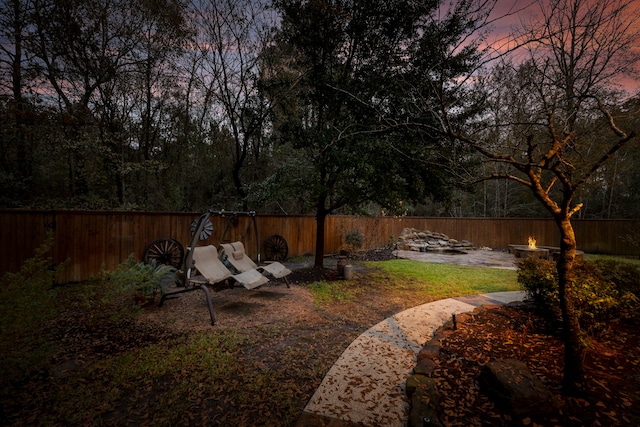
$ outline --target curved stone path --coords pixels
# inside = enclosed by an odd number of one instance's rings
[[[484,304],[503,304],[522,300],[525,293],[519,291],[485,294],[445,299],[417,306],[391,316],[363,333],[351,343],[331,368],[306,406],[296,426],[375,426],[402,427],[408,425],[409,401],[405,392],[405,382],[415,365],[417,353],[436,330],[455,314],[470,312]]]

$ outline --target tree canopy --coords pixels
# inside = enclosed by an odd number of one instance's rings
[[[276,48],[282,53],[271,74],[277,78],[288,75],[289,99],[276,108],[275,130],[279,138],[297,151],[301,151],[310,163],[304,180],[298,181],[306,190],[318,223],[316,257],[316,266],[322,266],[324,218],[344,206],[356,211],[368,200],[392,208],[405,201],[419,202],[427,197],[444,199],[451,180],[443,166],[453,163],[446,139],[426,135],[405,126],[387,126],[391,116],[403,116],[405,90],[398,83],[407,73],[407,54],[420,35],[420,24],[425,15],[433,13],[437,3],[418,4],[412,1],[284,1],[275,3],[283,15],[282,29],[276,39]]]

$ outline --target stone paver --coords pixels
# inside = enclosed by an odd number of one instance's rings
[[[468,250],[463,254],[448,254],[433,252],[422,252],[402,250],[398,251],[398,258],[410,259],[427,262],[475,266],[514,270],[516,269],[515,258],[513,255],[507,252],[479,249]]]

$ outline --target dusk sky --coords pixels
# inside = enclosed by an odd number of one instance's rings
[[[522,22],[526,22],[533,18],[539,11],[538,0],[497,0],[497,2],[490,19],[494,20],[492,25],[494,30],[491,41],[498,45],[504,44],[506,37],[511,33],[514,28],[521,26]],[[635,79],[630,77],[625,79],[623,84],[629,93],[637,93],[640,89],[640,79]],[[636,16],[640,16],[640,0],[632,0],[636,11]],[[636,51],[640,54],[640,37],[634,47]],[[640,33],[640,19],[635,22],[636,30]],[[546,0],[550,2],[556,0]]]

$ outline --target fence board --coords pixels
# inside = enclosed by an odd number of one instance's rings
[[[3,246],[0,262],[0,273],[17,271],[21,265],[45,239],[49,224],[55,224],[55,244],[51,254],[55,265],[69,258],[70,262],[58,271],[58,281],[62,283],[87,279],[98,272],[103,264],[107,270],[114,268],[131,254],[139,261],[148,245],[157,238],[174,238],[186,247],[190,238],[190,224],[199,217],[199,213],[86,212],[80,211],[6,211],[0,211],[0,236]],[[459,240],[467,239],[479,247],[506,248],[510,244],[526,244],[528,236],[532,235],[540,246],[559,246],[559,234],[552,220],[540,219],[442,218],[331,216],[327,218],[325,232],[325,253],[335,253],[344,245],[346,233],[356,229],[362,234],[365,248],[373,248],[395,241],[405,227],[440,232]],[[290,257],[315,253],[316,220],[310,216],[256,216],[257,230],[250,216],[238,216],[236,226],[229,224],[229,216],[214,215],[210,218],[214,228],[211,236],[198,245],[214,244],[218,246],[224,233],[225,241],[243,241],[250,257],[257,259],[258,251],[263,252],[263,243],[267,237],[277,234],[285,238],[288,244]],[[625,255],[638,255],[637,248],[621,238],[630,232],[640,237],[640,222],[636,220],[574,220],[574,226],[579,248],[586,252]]]
[[[7,271],[17,271],[20,266],[20,260],[23,250],[27,248],[32,249],[23,239],[19,234],[21,225],[18,224],[20,217],[6,214],[1,217],[2,222],[3,220],[2,227],[3,257],[7,265]]]
[[[122,259],[118,237],[121,233],[121,223],[115,215],[113,216],[106,216],[107,228],[107,243],[106,241],[107,251],[102,258],[106,269],[109,266],[117,265],[118,261]]]
[[[73,264],[74,264],[80,261],[75,259],[75,253],[72,253],[73,243],[71,239],[73,235],[73,230],[69,228],[74,226],[70,219],[70,214],[66,213],[56,213],[55,236],[55,243],[57,256],[55,260],[57,264],[65,261],[69,259],[70,261],[64,264],[62,268],[58,270],[58,280],[62,282],[66,282],[68,277],[74,277]],[[74,218],[79,222],[80,217]]]

